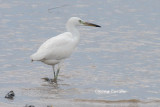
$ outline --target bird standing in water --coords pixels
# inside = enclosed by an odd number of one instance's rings
[[[80,39],[80,35],[78,30],[77,27],[82,25],[87,26],[101,27],[101,26],[94,24],[86,22],[77,17],[71,17],[67,22],[66,24],[67,32],[65,32],[49,39],[42,44],[39,48],[36,53],[35,53],[30,57],[32,61],[40,61],[44,63],[52,66],[53,70],[54,77],[53,81],[56,82],[57,82],[58,75],[60,70],[60,64],[62,61],[63,60],[69,57],[72,53],[78,44]],[[58,64],[58,67],[56,73],[55,70],[55,65]]]

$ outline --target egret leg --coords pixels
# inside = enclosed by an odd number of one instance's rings
[[[60,64],[58,64],[58,66],[57,70],[56,75],[54,73],[54,81],[57,82],[58,75],[60,70]]]
[[[55,66],[53,64],[52,68],[53,68],[54,79],[56,75],[55,74]]]
[[[57,72],[56,73],[57,78],[61,67],[61,63],[59,63],[58,66]]]
[[[59,75],[60,68],[58,68],[56,74],[56,80],[58,77],[58,73]]]

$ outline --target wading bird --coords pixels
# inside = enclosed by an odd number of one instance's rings
[[[101,26],[94,24],[86,22],[77,17],[72,17],[67,21],[66,26],[67,32],[65,32],[49,39],[42,44],[37,51],[37,52],[30,56],[32,62],[33,61],[40,61],[44,63],[52,66],[53,70],[54,77],[53,81],[56,82],[57,82],[58,75],[60,70],[60,62],[65,59],[69,57],[72,53],[76,47],[79,42],[80,38],[80,35],[78,30],[77,27],[82,25],[87,26],[101,27]],[[55,70],[55,65],[58,64],[58,67],[56,73]]]

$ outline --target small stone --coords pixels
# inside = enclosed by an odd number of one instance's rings
[[[10,92],[6,94],[5,98],[12,99],[13,99],[13,98],[15,95],[16,94],[12,91],[10,91]]]

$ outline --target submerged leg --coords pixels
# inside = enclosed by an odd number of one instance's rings
[[[58,75],[60,70],[60,64],[58,64],[58,66],[56,74],[54,72],[54,80],[52,81],[57,82]]]

